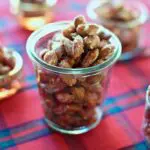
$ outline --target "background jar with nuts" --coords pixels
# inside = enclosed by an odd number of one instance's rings
[[[142,49],[138,49],[143,41],[144,37],[142,31],[143,33],[143,24],[145,24],[148,18],[148,11],[146,6],[142,3],[136,0],[130,0],[132,1],[124,0],[116,0],[101,2],[98,0],[91,0],[88,5],[87,8],[87,13],[90,19],[105,26],[105,27],[109,29],[116,34],[119,38],[121,42],[122,46],[122,50],[123,52],[121,57],[120,60],[127,60],[131,59],[136,56],[140,55]]]
[[[22,84],[21,83],[21,75],[23,66],[23,62],[22,58],[19,53],[15,52],[17,51],[10,50],[4,47],[0,47],[0,100],[2,100],[9,97],[13,95],[20,89]]]

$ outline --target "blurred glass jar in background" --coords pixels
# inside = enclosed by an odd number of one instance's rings
[[[57,1],[58,0],[10,0],[11,12],[16,15],[17,19],[21,26],[28,30],[34,31],[35,30],[48,23],[49,22],[51,22],[53,18],[53,7],[56,5]]]
[[[145,109],[144,117],[143,128],[144,134],[148,142],[150,143],[150,84],[149,86],[146,93]]]
[[[146,6],[140,2],[135,0],[130,0],[132,1],[126,0],[117,0],[107,1],[91,0],[87,7],[87,13],[90,18],[91,19],[105,26],[105,27],[109,29],[117,35],[122,43],[123,53],[120,59],[122,60],[126,60],[130,59],[139,54],[140,54],[140,51],[136,51],[139,50],[135,48],[139,47],[139,45],[141,38],[142,24],[143,24],[147,21],[148,17],[148,12]]]
[[[8,49],[4,47],[0,47],[0,100],[2,100],[11,96],[15,94],[21,87],[21,74],[23,66],[23,62],[22,58],[18,52],[11,50]]]

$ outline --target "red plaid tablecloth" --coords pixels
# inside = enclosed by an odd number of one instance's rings
[[[0,149],[21,150],[116,150],[120,149],[129,150],[145,150],[149,148],[145,142],[141,127],[144,110],[145,96],[145,91],[150,81],[150,58],[138,58],[128,62],[117,63],[112,72],[111,80],[107,99],[105,100],[104,105],[105,113],[103,119],[97,128],[85,134],[75,136],[63,135],[50,130],[44,121],[44,117],[37,89],[33,68],[31,62],[26,53],[25,46],[26,40],[31,33],[21,29],[14,17],[10,14],[9,9],[8,0],[1,1],[0,6],[0,41],[7,46],[15,49],[24,57],[24,71],[25,79],[23,88],[14,96],[0,103]],[[56,13],[55,20],[69,19],[81,13],[85,14],[85,8],[88,1],[86,0],[60,0],[55,11]],[[150,44],[149,34],[145,34],[146,38],[143,40],[145,45]],[[148,24],[144,27],[148,32]],[[145,1],[148,5],[149,0]]]

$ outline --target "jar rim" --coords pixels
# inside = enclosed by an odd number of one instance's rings
[[[116,24],[118,24],[116,25],[124,28],[132,28],[139,25],[144,24],[148,19],[148,9],[144,3],[134,0],[126,2],[129,3],[132,5],[133,5],[135,1],[136,5],[138,8],[140,12],[140,14],[136,19],[126,22],[117,22],[112,20],[106,19],[103,17],[101,17],[101,21],[108,23]],[[95,11],[93,10],[99,6],[102,6],[106,4],[106,3],[110,3],[108,1],[104,2],[99,3],[101,2],[98,0],[93,0],[92,2],[91,0],[86,9],[86,10],[88,17],[92,19],[96,20],[98,19]]]
[[[15,65],[13,69],[6,74],[4,75],[0,75],[0,86],[2,81],[2,85],[4,81],[4,85],[6,83],[8,83],[15,79],[19,74],[23,67],[23,60],[20,54],[17,52],[13,50],[11,50],[12,52],[12,56],[14,57],[15,61]],[[7,48],[4,47],[4,49],[8,50],[7,49]]]
[[[112,32],[107,29],[103,27],[101,27],[102,29],[102,31],[109,33],[112,37],[114,41],[115,49],[113,54],[108,60],[104,61],[104,63],[94,66],[85,68],[61,68],[57,66],[50,65],[48,64],[44,61],[36,54],[35,50],[35,46],[38,41],[43,37],[48,34],[55,31],[55,32],[59,30],[58,29],[61,25],[61,30],[63,25],[65,27],[72,21],[61,21],[59,22],[51,23],[46,25],[39,29],[33,32],[28,39],[27,42],[26,46],[27,52],[29,56],[32,61],[37,63],[39,64],[46,69],[49,70],[53,71],[57,73],[70,74],[89,74],[91,73],[100,71],[114,64],[119,58],[121,54],[121,50],[122,50],[121,44],[117,36],[112,33]]]

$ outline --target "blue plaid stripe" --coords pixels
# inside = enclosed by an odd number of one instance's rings
[[[141,142],[130,146],[120,149],[121,150],[149,150],[150,149],[150,145],[145,141],[143,141]]]
[[[20,144],[30,141],[37,140],[35,139],[40,138],[44,136],[50,135],[52,132],[52,130],[50,130],[47,128],[37,131],[30,133],[32,134],[27,134],[27,135],[16,138],[9,140],[5,140],[7,141],[0,142],[0,148],[4,149],[12,147],[17,145]]]

